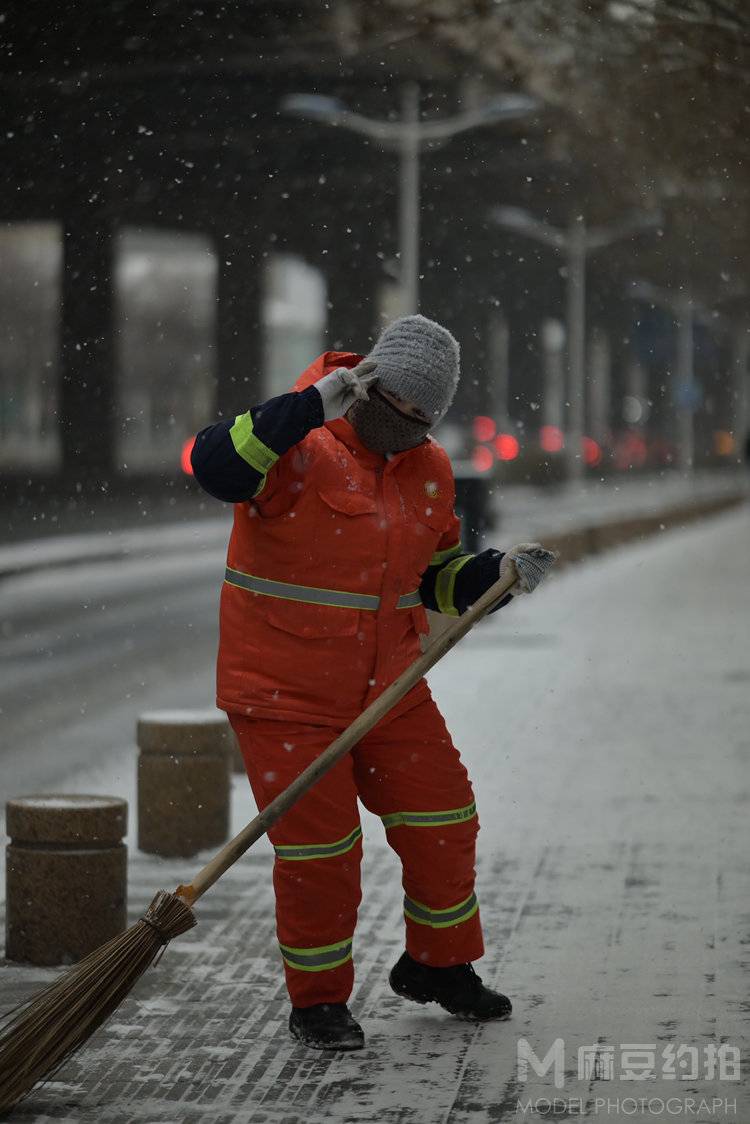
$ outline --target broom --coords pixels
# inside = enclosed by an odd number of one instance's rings
[[[0,1113],[5,1113],[39,1083],[49,1079],[120,1005],[149,966],[157,960],[169,942],[198,923],[191,907],[248,848],[270,829],[295,802],[342,757],[507,593],[518,577],[513,566],[510,574],[499,580],[429,646],[345,731],[206,865],[189,884],[178,886],[174,892],[158,891],[144,915],[133,926],[95,950],[32,999],[5,1015],[0,1032]]]

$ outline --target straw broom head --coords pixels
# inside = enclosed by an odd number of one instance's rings
[[[4,1114],[38,1083],[47,1079],[95,1032],[118,1007],[170,940],[193,927],[196,919],[189,905],[177,894],[158,891],[145,915],[127,930],[96,949],[36,996],[6,1016],[0,1029],[0,1114]]]

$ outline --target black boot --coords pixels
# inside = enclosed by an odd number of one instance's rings
[[[450,967],[436,968],[421,964],[404,952],[391,971],[389,979],[391,988],[396,994],[419,1003],[436,1002],[446,1010],[462,1019],[477,1021],[510,1018],[513,1006],[507,997],[484,986],[470,963]]]
[[[289,1029],[293,1036],[309,1047],[322,1050],[336,1050],[349,1051],[364,1048],[364,1034],[360,1026],[351,1015],[345,1003],[337,1004],[319,1004],[302,1008],[293,1006],[289,1020]]]

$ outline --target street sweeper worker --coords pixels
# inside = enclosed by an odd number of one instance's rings
[[[448,330],[419,314],[398,319],[384,329],[369,355],[326,351],[303,372],[292,390],[198,433],[191,456],[195,476],[207,493],[236,506],[220,606],[217,705],[227,712],[239,743],[255,798],[261,809],[290,784],[420,653],[420,635],[428,630],[425,608],[457,616],[515,565],[519,578],[510,593],[532,591],[555,559],[537,543],[469,555],[461,546],[459,521],[454,513],[454,480],[448,457],[429,432],[444,417],[459,380],[459,346]],[[291,1003],[289,1029],[301,1042],[319,1049],[358,1049],[364,1044],[364,1033],[347,1008],[355,977],[352,952],[360,890],[361,831],[357,800],[382,820],[388,842],[402,862],[406,949],[389,975],[394,992],[417,1002],[435,1002],[456,1016],[478,1020],[508,1018],[510,999],[485,987],[471,965],[484,951],[478,904],[474,891],[477,814],[470,779],[423,679],[289,810],[268,833],[275,849],[274,882],[278,939]]]

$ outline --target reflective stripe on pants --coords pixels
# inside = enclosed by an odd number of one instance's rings
[[[312,972],[318,972],[339,967],[352,958],[352,940],[348,939],[331,945],[312,948],[292,948],[279,944],[284,961],[291,967],[301,971]]]
[[[476,896],[473,892],[468,898],[454,906],[442,909],[433,909],[421,902],[417,902],[405,895],[404,900],[404,915],[419,924],[425,925],[435,928],[443,928],[467,921],[475,915],[478,909]]]
[[[381,817],[386,830],[396,826],[437,826],[460,822],[474,818],[476,814],[476,805],[474,801],[461,808],[430,812],[401,812],[389,813]]]
[[[362,835],[361,827],[357,826],[350,834],[337,841],[326,844],[285,844],[275,845],[274,848],[277,858],[289,861],[298,861],[319,858],[330,858],[343,854],[352,849]]]

